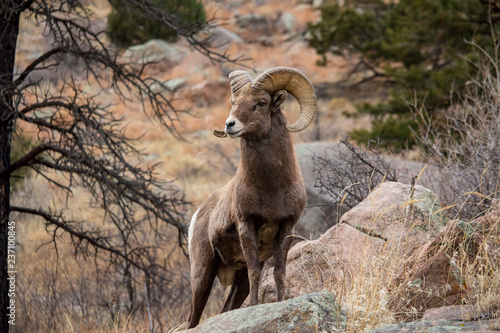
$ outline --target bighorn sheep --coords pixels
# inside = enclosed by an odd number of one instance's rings
[[[297,132],[306,128],[314,118],[317,108],[315,91],[307,77],[297,69],[277,67],[260,74],[253,82],[248,72],[238,70],[230,73],[231,99],[232,109],[225,123],[225,131],[213,131],[217,137],[240,138],[241,155],[240,164],[235,176],[223,187],[217,190],[203,202],[192,218],[189,230],[189,250],[191,265],[192,300],[189,321],[189,329],[198,324],[216,275],[223,286],[232,286],[221,312],[239,308],[250,292],[250,305],[258,305],[258,287],[263,263],[273,255],[275,261],[274,276],[277,292],[277,301],[283,300],[285,288],[286,257],[292,240],[290,236],[305,207],[306,193],[302,176],[294,152],[290,132]],[[301,108],[299,119],[293,124],[287,124],[280,107],[287,97],[287,91],[296,98]]]

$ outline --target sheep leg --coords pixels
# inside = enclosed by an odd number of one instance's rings
[[[203,311],[208,299],[218,268],[218,263],[216,260],[212,260],[202,267],[195,267],[198,265],[191,265],[192,272],[191,277],[192,296],[191,309],[188,321],[188,328],[192,328],[198,325]]]
[[[250,306],[257,305],[258,303],[258,291],[261,272],[261,268],[258,249],[257,235],[253,221],[248,222],[246,221],[241,221],[238,227],[239,236],[244,257],[247,264],[249,284],[250,288]]]
[[[225,302],[224,306],[221,313],[231,310],[235,309],[240,308],[245,300],[249,293],[249,287],[248,272],[247,268],[242,268],[236,272],[233,284]]]
[[[287,237],[292,234],[294,223],[286,223],[280,230],[276,238],[275,237],[274,249],[275,253],[274,254],[275,263],[274,268],[274,276],[276,287],[277,299],[277,303],[283,300],[285,296],[285,286],[286,268],[286,264],[287,254],[293,239],[292,237]]]

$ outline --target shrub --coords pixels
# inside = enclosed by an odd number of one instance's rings
[[[170,26],[173,22],[176,26],[181,26],[185,29],[194,32],[200,30],[206,19],[206,15],[202,3],[197,0],[156,0],[156,5],[160,7],[159,13],[165,12],[172,13],[172,15],[154,17],[146,16],[139,4],[133,7],[123,5],[124,0],[118,0],[112,2],[112,10],[108,17],[108,29],[111,40],[115,45],[122,47],[127,47],[134,44],[146,42],[147,40],[156,38],[174,42],[177,38],[177,30],[172,29]]]
[[[467,81],[465,91],[457,102],[441,112],[435,117],[430,116],[424,105],[412,104],[412,112],[419,125],[415,135],[420,146],[425,160],[441,168],[441,175],[436,175],[436,182],[442,188],[438,191],[444,201],[455,206],[450,210],[462,218],[471,218],[488,210],[495,199],[500,197],[500,75],[498,58],[487,54],[487,60],[478,65],[479,70],[476,77]]]
[[[339,146],[331,151],[323,155],[316,154],[313,157],[314,172],[316,175],[315,187],[319,189],[320,193],[325,195],[340,208],[349,210],[366,198],[373,188],[374,188],[384,181],[398,181],[397,172],[393,166],[382,157],[381,151],[378,147],[365,149],[356,147],[349,142],[347,138],[344,138]]]

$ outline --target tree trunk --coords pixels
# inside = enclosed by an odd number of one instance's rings
[[[19,26],[19,12],[17,11],[18,5],[16,1],[8,1],[0,8],[0,117],[0,171],[5,170],[10,164],[11,139],[13,128],[13,79],[16,45]],[[8,225],[10,206],[10,174],[3,172],[0,175],[0,332],[8,332],[9,328],[7,308],[10,304],[8,295],[9,285],[8,281],[7,268]]]

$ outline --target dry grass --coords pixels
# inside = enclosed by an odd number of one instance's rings
[[[370,258],[362,262],[356,274],[352,276],[348,284],[340,283],[324,287],[336,295],[344,310],[348,313],[347,332],[365,332],[374,328],[399,321],[404,318],[416,317],[421,310],[409,307],[395,308],[390,304],[397,298],[399,304],[405,303],[404,297],[407,297],[403,291],[407,286],[395,287],[394,282],[400,272],[403,263],[411,254],[401,250],[407,247],[402,243],[391,245],[387,244],[383,251],[376,256],[375,260]],[[485,319],[500,317],[500,219],[496,219],[487,230],[477,231],[483,234],[484,241],[475,255],[471,257],[469,238],[460,238],[461,243],[453,248],[451,260],[457,270],[456,275],[460,276],[464,284],[467,288],[466,293],[460,304],[476,304],[476,318]],[[420,285],[415,285],[417,292],[413,297],[424,295],[428,296],[429,290],[419,290]],[[457,239],[453,238],[442,244],[443,249],[449,248]],[[438,295],[443,295],[441,290],[433,291]]]
[[[350,286],[346,286],[346,290],[339,301],[345,309],[348,315],[347,332],[363,332],[387,324],[395,323],[395,315],[389,308],[390,297],[389,292],[390,285],[394,278],[400,263],[401,257],[395,255],[396,251],[391,251],[387,250],[387,253],[381,253],[377,260],[363,262],[359,270],[357,275],[353,276]]]

